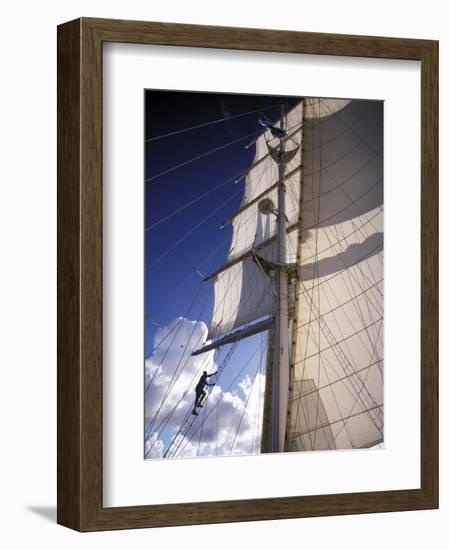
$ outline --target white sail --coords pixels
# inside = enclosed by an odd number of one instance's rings
[[[267,259],[276,261],[274,244],[276,228],[278,165],[270,155],[268,147],[276,147],[278,143],[267,132],[258,137],[255,144],[255,156],[251,167],[245,179],[245,189],[240,209],[232,220],[233,236],[227,259],[223,268],[214,278],[214,306],[213,315],[209,330],[209,338],[215,338],[262,317],[273,313],[273,295],[272,283],[269,278],[260,268],[252,257],[251,250],[255,248]],[[288,255],[292,262],[296,259],[297,243],[297,235],[295,231],[298,222],[299,208],[299,189],[301,157],[299,151],[302,134],[302,102],[288,113],[286,126],[289,136],[286,142],[286,149],[293,154],[286,167],[286,212],[290,229],[288,239]]]
[[[367,447],[383,441],[383,168],[382,155],[383,133],[383,104],[379,102],[324,100],[309,98],[304,101],[303,156],[303,171],[300,208],[299,276],[296,289],[296,312],[292,340],[292,374],[286,451]]]

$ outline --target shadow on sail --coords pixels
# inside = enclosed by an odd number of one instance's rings
[[[368,237],[360,244],[356,243],[349,245],[344,251],[332,256],[321,259],[317,261],[313,261],[302,265],[300,269],[300,273],[301,281],[309,281],[319,277],[324,277],[335,274],[348,268],[348,266],[353,266],[373,256],[383,249],[383,233],[374,233]]]

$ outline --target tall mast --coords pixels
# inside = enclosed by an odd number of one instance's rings
[[[281,268],[276,271],[276,282],[277,298],[274,323],[273,370],[273,392],[271,452],[284,452],[288,399],[289,377],[289,348],[288,325],[288,275],[287,270]],[[287,264],[287,245],[286,241],[287,235],[286,229],[287,223],[285,201],[286,190],[285,185],[285,138],[280,138],[279,155],[278,213],[277,220],[277,261],[281,266]],[[282,102],[281,109],[281,118],[280,125],[281,129],[285,130],[285,106]]]

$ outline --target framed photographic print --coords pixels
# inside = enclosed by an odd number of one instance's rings
[[[82,18],[58,27],[58,523],[83,531],[437,508],[438,502],[437,270],[437,181],[438,49],[435,41],[321,34]]]

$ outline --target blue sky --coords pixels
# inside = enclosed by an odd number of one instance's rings
[[[162,326],[186,311],[202,279],[194,270],[199,267],[201,273],[206,274],[222,264],[226,256],[231,236],[231,226],[220,229],[221,223],[238,209],[244,190],[244,181],[236,185],[232,180],[196,203],[156,226],[151,226],[211,189],[242,172],[251,164],[254,148],[244,149],[253,138],[245,139],[212,154],[158,177],[159,174],[206,152],[240,138],[260,131],[257,113],[146,143],[146,164],[145,177],[149,178],[146,183],[146,246],[145,250],[146,276],[145,310],[147,315]],[[275,97],[146,91],[146,139],[158,136],[206,122],[273,105],[279,105],[280,99]],[[207,321],[211,316],[212,300],[208,299],[201,313],[202,299],[192,313],[196,319]],[[146,354],[151,350],[155,324],[146,322]],[[159,259],[188,232],[210,214],[209,219],[170,252]],[[279,106],[266,110],[269,115],[278,116]],[[208,283],[201,292],[205,299],[212,285]],[[208,261],[203,262],[214,250],[218,251]],[[179,286],[189,275],[193,275],[180,289]]]
[[[254,146],[244,149],[254,138],[261,128],[257,120],[259,110],[275,120],[280,115],[280,97],[205,93],[153,91],[147,90],[145,94],[145,218],[146,230],[145,253],[145,355],[154,372],[156,357],[166,343],[178,348],[158,358],[159,363],[166,362],[160,370],[171,371],[176,361],[185,366],[189,353],[182,347],[188,344],[179,340],[180,334],[173,340],[176,330],[172,322],[180,317],[207,324],[211,316],[213,304],[213,282],[203,283],[201,276],[211,272],[224,263],[229,246],[232,228],[229,224],[220,230],[221,223],[238,209],[244,190],[244,180],[236,184],[235,177],[250,166],[254,153]],[[235,382],[234,394],[245,400],[245,376],[253,383],[260,354],[249,360],[261,346],[261,335],[241,341],[223,375],[219,388],[223,393],[246,362],[248,367]],[[160,136],[218,119],[225,121],[162,138]],[[185,205],[228,180],[231,180],[188,207]],[[166,333],[168,325],[173,331],[161,345],[161,335]],[[217,148],[221,149],[189,163],[194,158]],[[161,347],[153,352],[155,337]],[[159,389],[163,391],[162,376],[159,372]],[[254,113],[236,118],[229,118],[250,111]],[[186,340],[196,328],[192,325],[192,330],[183,336]],[[227,350],[224,346],[219,357],[225,357]],[[206,334],[199,329],[199,338]],[[155,393],[153,401],[161,398]],[[194,399],[191,392],[186,399]],[[233,145],[220,147],[234,141]],[[147,412],[154,403],[147,405]],[[168,365],[168,355],[172,364]]]

